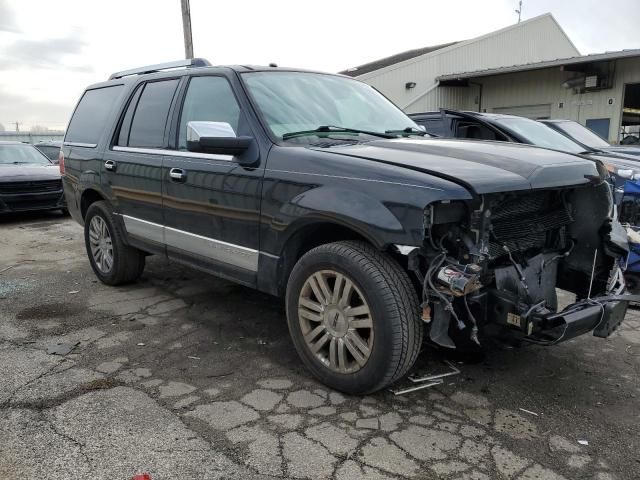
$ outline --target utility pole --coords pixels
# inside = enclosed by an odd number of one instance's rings
[[[189,0],[181,0],[182,13],[183,31],[184,36],[185,56],[186,59],[190,59],[194,58],[192,38],[191,21]]]
[[[518,15],[518,23],[522,22],[521,21],[522,5],[522,0],[520,0],[519,3],[519,7],[515,11]]]
[[[17,121],[15,122],[14,123],[15,127],[15,131],[18,133],[20,132],[19,127],[22,123],[18,121]]]

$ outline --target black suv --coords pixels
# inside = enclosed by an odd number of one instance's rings
[[[86,249],[97,278],[110,286],[133,281],[143,272],[146,254],[158,254],[285,299],[288,324],[297,352],[312,373],[329,386],[350,393],[373,392],[401,378],[413,364],[426,337],[429,342],[449,348],[478,348],[487,333],[505,330],[527,341],[550,345],[590,331],[604,338],[623,320],[628,302],[618,264],[627,251],[626,237],[611,217],[612,203],[601,165],[579,157],[523,145],[433,139],[372,87],[348,77],[282,68],[240,66],[212,67],[202,59],[117,72],[108,81],[88,87],[79,102],[68,127],[60,159],[66,196],[72,216],[85,227]],[[555,287],[575,292],[578,301],[559,312]]]

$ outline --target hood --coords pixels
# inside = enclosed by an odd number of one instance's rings
[[[10,165],[2,164],[0,167],[0,182],[31,181],[60,179],[60,174],[59,167],[55,165],[31,165],[27,164],[15,165]]]
[[[434,175],[457,183],[478,194],[578,185],[588,183],[587,177],[599,176],[594,162],[583,157],[531,146],[501,142],[476,141],[445,139],[395,139],[375,141],[365,144],[331,148],[331,153],[357,157],[399,166]],[[315,148],[320,151],[327,149]]]

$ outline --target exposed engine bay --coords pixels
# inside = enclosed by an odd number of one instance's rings
[[[455,348],[466,341],[479,346],[483,337],[499,330],[531,342],[549,345],[592,331],[598,336],[606,337],[618,326],[626,314],[627,302],[619,299],[624,290],[624,282],[620,265],[628,253],[626,234],[613,215],[611,196],[608,184],[594,182],[586,185],[552,189],[486,194],[468,202],[440,202],[429,205],[424,212],[425,241],[422,249],[417,249],[409,254],[409,266],[422,285],[423,319],[427,324],[431,341],[445,347]],[[576,302],[559,311],[557,288],[575,294]]]

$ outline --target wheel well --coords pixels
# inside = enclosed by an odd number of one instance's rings
[[[283,252],[280,260],[278,280],[278,291],[281,295],[285,293],[288,278],[294,266],[301,257],[312,249],[321,245],[338,241],[349,240],[361,240],[369,243],[373,243],[363,235],[347,227],[341,225],[328,222],[321,222],[305,226],[292,235],[287,241],[282,251]]]
[[[81,198],[80,207],[82,219],[84,219],[86,215],[88,209],[91,204],[97,201],[104,200],[104,197],[96,191],[91,189],[89,189],[84,191]]]

